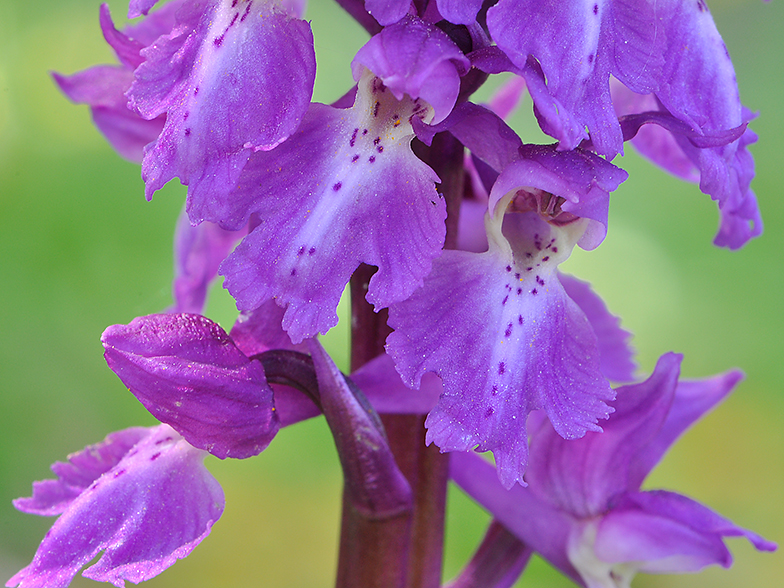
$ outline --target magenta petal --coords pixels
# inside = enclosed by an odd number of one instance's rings
[[[232,195],[233,211],[223,217],[241,222],[249,211],[255,211],[261,221],[221,266],[226,285],[241,310],[250,310],[273,298],[287,310],[282,324],[295,343],[337,324],[336,306],[353,271],[363,262],[380,268],[370,281],[367,298],[378,309],[405,298],[418,287],[431,268],[431,260],[440,253],[445,233],[445,204],[435,191],[436,174],[409,149],[413,135],[408,118],[426,109],[417,101],[398,102],[375,77],[364,77],[353,109],[340,109],[314,104],[296,134],[272,152],[254,154],[238,189]],[[280,196],[280,185],[288,186],[286,198]]]
[[[527,478],[532,490],[541,498],[578,517],[587,518],[598,515],[606,510],[612,497],[628,489],[629,471],[636,453],[652,440],[661,427],[669,411],[677,382],[681,357],[674,354],[667,354],[660,359],[653,374],[644,383],[618,388],[616,400],[612,404],[615,411],[604,425],[602,433],[589,432],[580,441],[566,442],[546,421],[531,435],[531,457]]]
[[[365,0],[365,8],[381,25],[386,26],[395,23],[408,13],[411,6],[411,0]]]
[[[247,234],[247,230],[227,231],[210,222],[206,221],[195,227],[191,225],[184,209],[178,218],[175,234],[175,277],[173,283],[173,295],[175,302],[172,312],[179,313],[199,313],[203,311],[210,285],[217,276],[219,265],[231,251],[238,241]]]
[[[355,80],[359,81],[365,67],[374,73],[395,96],[398,100],[402,100],[406,94],[413,99],[421,98],[435,109],[433,122],[437,123],[446,118],[456,102],[460,85],[460,76],[468,71],[470,63],[453,41],[441,29],[410,15],[396,24],[386,27],[378,34],[372,37],[357,53],[352,63],[352,70]]]
[[[307,353],[307,347],[303,345],[294,345],[286,332],[282,329],[282,322],[285,311],[271,299],[252,311],[243,311],[238,317],[230,332],[231,337],[237,347],[248,357],[273,349],[291,349]]]
[[[592,290],[589,284],[569,275],[559,274],[559,279],[567,294],[580,308],[584,312],[590,323],[597,338],[598,346],[601,357],[601,370],[605,377],[612,381],[621,382],[633,381],[636,368],[634,360],[634,351],[628,343],[632,334],[620,327],[620,319],[609,312],[601,298]]]
[[[68,456],[68,462],[57,462],[50,467],[57,476],[58,480],[46,480],[33,483],[33,496],[28,498],[20,498],[13,501],[15,507],[22,512],[46,516],[60,514],[65,511],[76,498],[101,475],[115,466],[137,442],[149,434],[149,429],[138,427],[124,430],[109,434],[104,441],[87,447],[83,450]]]
[[[54,72],[53,77],[62,91],[72,102],[89,104],[95,124],[116,151],[123,157],[134,162],[142,162],[143,148],[160,134],[165,122],[165,114],[151,120],[146,120],[127,108],[127,100],[124,94],[132,83],[133,73],[124,67],[107,65],[94,67],[69,76],[63,76]]]
[[[206,450],[218,457],[246,458],[260,453],[276,434],[279,426],[273,403],[273,392],[267,383],[261,363],[247,358],[217,324],[199,315],[165,314],[135,318],[129,325],[117,325],[107,328],[102,337],[107,362],[124,383],[155,417],[171,425],[195,446]]]
[[[678,382],[671,408],[663,425],[654,438],[639,449],[630,465],[628,483],[630,488],[639,488],[645,478],[679,437],[699,419],[719,403],[730,393],[744,376],[740,371],[734,370],[723,374],[701,380]]]
[[[222,198],[232,189],[252,149],[270,149],[285,139],[296,129],[309,103],[315,74],[315,60],[312,35],[308,23],[274,11],[270,2],[259,1],[230,4],[217,0],[205,4],[185,5],[178,14],[179,24],[170,32],[142,51],[145,61],[135,72],[135,80],[128,93],[129,105],[148,119],[167,112],[167,122],[157,142],[145,152],[142,171],[148,197],[176,175],[191,188],[189,198]]]
[[[732,558],[723,541],[726,536],[744,536],[759,550],[772,551],[776,549],[776,545],[751,532],[741,528],[702,505],[682,495],[663,491],[652,491],[626,495],[621,504],[604,516],[599,524],[595,546],[596,555],[602,560],[610,563],[637,562],[642,571],[658,573],[689,572],[696,571],[708,565],[717,564],[727,567],[731,564]]]
[[[7,585],[23,588],[65,588],[79,570],[103,551],[100,559],[83,573],[84,577],[111,583],[120,588],[128,581],[136,583],[152,578],[192,551],[208,534],[223,510],[224,498],[221,488],[203,465],[205,453],[192,447],[165,424],[151,429],[110,469],[101,475],[72,502],[54,524],[41,544],[32,562],[9,580]],[[135,436],[139,430],[127,430],[116,434],[123,437],[130,431]],[[108,438],[100,447],[112,446],[113,441]]]

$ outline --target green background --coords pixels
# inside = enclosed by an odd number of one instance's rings
[[[27,2],[3,0],[0,4],[0,424],[0,579],[4,580],[28,563],[51,521],[15,512],[9,500],[29,494],[31,481],[49,477],[48,465],[117,429],[155,422],[104,364],[99,338],[104,327],[164,309],[170,302],[172,229],[185,193],[181,186],[170,185],[146,203],[138,167],[117,157],[91,124],[87,107],[70,105],[58,92],[47,71],[71,72],[115,60],[99,34],[97,0]],[[576,252],[566,269],[591,283],[634,334],[642,371],[649,372],[659,354],[673,349],[685,354],[683,374],[701,378],[737,366],[748,376],[730,399],[685,436],[646,482],[646,487],[673,489],[696,498],[737,522],[779,542],[784,541],[783,317],[784,204],[781,199],[784,74],[784,6],[755,0],[717,0],[710,5],[734,60],[744,103],[762,115],[751,125],[761,138],[753,148],[758,172],[754,185],[767,227],[764,236],[736,253],[711,246],[717,222],[716,206],[694,186],[676,181],[630,152],[617,161],[632,177],[613,195],[608,239],[596,252]],[[317,419],[283,431],[268,450],[253,460],[223,462],[210,457],[207,463],[226,491],[227,509],[210,537],[189,557],[149,583],[150,587],[328,587],[334,579],[341,479],[335,452],[323,420]],[[331,1],[312,0],[307,15],[313,22],[319,65],[315,101],[334,101],[351,83],[348,63],[366,37]],[[782,554],[758,554],[743,540],[728,541],[737,559],[732,570],[710,569],[697,576],[637,576],[636,587],[773,587],[784,577]],[[454,575],[481,537],[488,516],[453,488],[450,496],[445,574]],[[556,588],[572,584],[536,560],[519,585]],[[236,313],[230,299],[216,287],[206,313],[229,328]],[[512,121],[525,141],[539,141],[527,99]],[[331,351],[345,367],[346,333],[342,324],[326,338]],[[125,6],[115,1],[109,3],[121,24]],[[79,576],[73,586],[93,584]]]

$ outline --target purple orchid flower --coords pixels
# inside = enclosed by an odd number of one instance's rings
[[[354,106],[345,110],[313,103],[296,134],[273,151],[253,154],[237,188],[225,199],[194,202],[189,214],[216,221],[229,230],[243,225],[250,217],[254,228],[221,267],[227,286],[241,310],[250,310],[273,298],[287,310],[282,324],[295,343],[328,329],[337,323],[336,305],[352,273],[362,262],[379,267],[368,288],[367,298],[378,310],[406,298],[421,284],[444,243],[446,207],[436,190],[437,175],[411,152],[410,144],[414,136],[411,120],[441,120],[447,116],[457,100],[461,74],[468,68],[468,61],[444,32],[414,17],[408,17],[377,34],[358,53],[351,68],[358,85]],[[288,185],[288,198],[280,198],[280,185]]]
[[[569,576],[590,588],[626,588],[635,572],[667,573],[696,571],[710,564],[731,565],[731,556],[722,539],[728,536],[745,536],[758,550],[773,551],[776,545],[736,525],[702,505],[682,495],[664,491],[640,491],[642,481],[676,439],[701,416],[723,399],[742,377],[738,370],[701,381],[678,382],[681,355],[667,354],[661,357],[651,377],[642,383],[619,388],[603,433],[588,432],[581,440],[565,441],[546,419],[538,419],[538,426],[532,426],[530,463],[526,476],[528,487],[501,488],[490,464],[470,454],[452,455],[452,477],[471,496],[486,507],[511,532]]]
[[[506,166],[490,193],[491,216],[487,215],[486,224],[489,247],[485,253],[446,251],[436,262],[423,287],[406,300],[391,306],[389,324],[395,330],[387,339],[387,349],[406,383],[416,388],[424,372],[434,371],[443,379],[445,392],[426,421],[428,442],[434,442],[444,451],[493,450],[502,482],[507,487],[523,480],[528,450],[525,420],[531,410],[543,408],[562,437],[576,439],[589,430],[601,430],[596,422],[612,412],[606,403],[614,396],[602,370],[596,335],[582,310],[565,292],[556,271],[577,243],[594,248],[605,234],[608,195],[627,175],[592,153],[560,152],[548,147],[522,146],[517,160]]]
[[[41,544],[31,564],[14,575],[6,584],[9,588],[63,588],[69,585],[75,574],[101,552],[101,558],[83,572],[83,576],[123,588],[126,580],[137,583],[155,576],[189,554],[210,532],[212,526],[221,516],[224,505],[224,495],[219,485],[202,464],[207,453],[193,447],[166,424],[150,428],[130,428],[110,434],[104,441],[69,456],[67,463],[56,462],[52,468],[58,479],[35,482],[32,497],[15,500],[14,505],[23,512],[48,516],[60,515]]]

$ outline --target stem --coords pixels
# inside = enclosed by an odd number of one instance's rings
[[[439,588],[442,570],[446,490],[449,474],[448,457],[440,453],[437,447],[425,445],[424,415],[408,414],[381,416],[395,460],[411,486],[414,497],[413,518],[406,514],[381,520],[370,520],[351,506],[344,492],[337,588]],[[463,146],[448,133],[438,133],[429,148],[415,140],[417,155],[432,167],[441,180],[439,191],[446,201],[447,212],[445,248],[456,249],[460,202],[464,185]],[[386,311],[375,313],[365,299],[370,279],[377,269],[362,264],[351,278],[352,327],[351,364],[352,371],[384,352],[384,343],[389,331]]]

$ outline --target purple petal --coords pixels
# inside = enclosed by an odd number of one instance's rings
[[[323,105],[314,104],[297,133],[273,152],[254,154],[238,190],[232,195],[233,209],[223,216],[241,223],[248,211],[255,211],[262,221],[220,267],[227,287],[241,309],[252,309],[273,298],[287,308],[283,325],[294,343],[320,332],[324,333],[337,322],[336,307],[347,281],[361,262],[380,268],[370,281],[367,299],[379,309],[409,296],[431,269],[431,260],[440,253],[445,233],[445,204],[435,191],[436,174],[410,151],[410,142],[413,137],[409,117],[424,110],[418,101],[397,101],[375,77],[368,76],[361,81],[354,108],[337,110]],[[280,185],[288,186],[286,198],[280,197]]]
[[[444,451],[465,451],[478,446],[479,451],[493,450],[502,482],[507,487],[522,479],[527,459],[526,417],[531,410],[543,407],[561,435],[570,438],[580,437],[588,430],[600,430],[596,422],[611,412],[604,402],[614,395],[600,371],[596,339],[584,314],[564,293],[556,274],[557,265],[567,258],[585,226],[584,222],[557,229],[533,213],[507,215],[501,235],[501,216],[487,224],[492,239],[488,253],[479,254],[447,250],[436,262],[423,287],[405,301],[391,307],[389,323],[395,330],[387,340],[387,352],[393,357],[405,383],[416,388],[424,372],[435,371],[444,382],[444,393],[426,421],[428,442],[434,442]]]
[[[654,438],[638,449],[630,466],[628,480],[629,488],[639,488],[645,478],[679,437],[699,419],[718,404],[730,393],[744,376],[740,371],[734,370],[723,374],[702,380],[679,382],[675,391],[675,396],[665,422]]]
[[[389,516],[412,508],[412,494],[409,484],[397,465],[384,433],[377,413],[353,393],[343,375],[317,340],[311,338],[308,343],[318,379],[319,393],[325,417],[333,434],[344,474],[345,490],[353,507],[368,515]]]
[[[55,515],[63,513],[77,497],[100,476],[114,467],[128,452],[134,445],[149,434],[149,429],[138,427],[124,430],[109,434],[102,442],[87,447],[83,450],[69,455],[67,463],[55,462],[51,469],[57,476],[58,480],[46,480],[33,483],[33,496],[28,498],[20,498],[13,501],[15,507],[23,512],[45,516]]]
[[[129,325],[116,325],[108,328],[102,336],[107,363],[129,389],[156,418],[171,425],[192,444],[219,457],[245,458],[260,453],[276,434],[279,426],[273,403],[273,394],[267,382],[261,362],[249,360],[235,345],[219,325],[199,315],[165,314],[135,318]]]
[[[437,0],[438,9],[443,18],[453,23],[469,25],[475,22],[477,14],[482,5],[482,0]]]
[[[365,8],[381,25],[386,26],[395,23],[408,14],[411,4],[411,0],[365,0]]]
[[[128,18],[131,19],[136,18],[143,15],[147,15],[154,5],[157,4],[158,0],[129,0]]]
[[[259,354],[271,349],[290,349],[307,352],[306,345],[293,345],[288,335],[281,326],[284,314],[284,309],[280,308],[272,299],[252,311],[245,311],[240,314],[231,330],[230,335],[236,346],[248,357]]]
[[[175,277],[173,283],[173,295],[175,302],[172,312],[179,313],[201,313],[204,308],[209,287],[217,275],[219,265],[231,251],[239,240],[247,234],[247,230],[229,231],[222,229],[217,225],[206,221],[195,227],[191,225],[184,209],[178,218],[175,234]]]
[[[471,453],[452,453],[450,457],[450,474],[455,483],[488,511],[510,531],[572,579],[579,581],[579,575],[567,558],[567,544],[571,530],[575,523],[572,518],[537,498],[529,489],[517,486],[507,490],[500,484],[494,468],[479,456]]]
[[[443,389],[440,379],[434,374],[427,374],[423,377],[419,390],[413,390],[404,384],[395,369],[392,359],[387,354],[382,354],[364,365],[351,375],[352,380],[362,391],[377,411],[382,414],[426,414],[435,406]]]
[[[622,382],[632,381],[637,366],[634,360],[634,352],[628,341],[632,334],[620,327],[620,319],[609,312],[601,298],[592,291],[589,284],[569,275],[559,274],[559,279],[566,293],[580,308],[584,312],[596,335],[601,359],[601,370],[606,378],[613,381]]]
[[[653,439],[662,426],[669,411],[677,382],[681,357],[674,354],[666,354],[660,359],[653,374],[644,383],[618,388],[616,400],[612,404],[615,411],[606,422],[603,433],[587,433],[582,439],[566,442],[546,421],[531,435],[531,456],[527,479],[533,491],[542,499],[579,518],[588,518],[605,512],[612,497],[629,489],[628,478],[630,467],[636,453]]]
[[[132,70],[139,66],[145,59],[139,54],[146,45],[122,33],[115,28],[112,20],[109,8],[107,4],[102,4],[99,13],[99,20],[102,32],[106,41],[112,48],[121,64],[127,68]]]
[[[175,176],[189,186],[189,199],[223,198],[235,184],[252,149],[272,149],[296,129],[309,103],[315,74],[315,60],[312,35],[308,23],[277,12],[265,1],[236,3],[232,6],[217,0],[205,4],[185,5],[178,14],[178,26],[141,52],[146,60],[135,72],[135,80],[128,93],[129,105],[148,119],[167,112],[167,122],[157,142],[145,152],[142,171],[148,197]]]
[[[208,534],[223,510],[224,498],[221,488],[202,464],[205,453],[192,447],[165,424],[151,429],[116,465],[99,477],[72,502],[48,532],[31,563],[8,581],[7,585],[23,588],[65,588],[79,570],[103,551],[101,558],[82,574],[86,577],[123,587],[126,580],[136,583],[152,578],[192,551]]]
[[[68,77],[56,73],[52,74],[56,82],[65,95],[74,102],[87,104],[91,107],[91,111],[95,124],[111,145],[122,157],[137,163],[142,161],[144,147],[158,136],[163,128],[165,120],[165,114],[151,120],[146,120],[127,108],[127,101],[124,94],[133,81],[133,73],[126,68],[108,65],[94,67]]]
[[[571,215],[589,219],[589,226],[578,243],[583,249],[593,249],[599,245],[606,234],[609,194],[628,177],[627,173],[592,153],[578,149],[566,152],[557,150],[553,145],[527,145],[519,148],[519,159],[506,166],[494,185],[490,195],[489,210],[494,210],[499,201],[513,191],[517,191],[516,200],[527,198],[532,199],[531,206],[545,207],[556,223],[562,216],[564,223]]]
[[[682,495],[663,491],[653,491],[626,495],[622,503],[604,516],[599,524],[595,545],[596,554],[601,560],[611,563],[635,562],[642,571],[657,573],[692,572],[714,563],[728,568],[733,560],[723,541],[724,536],[745,536],[758,550],[771,551],[776,550],[776,545],[749,531],[739,527],[706,507]]]
[[[406,95],[413,99],[421,98],[434,109],[433,123],[438,123],[447,116],[455,104],[460,89],[460,76],[468,71],[470,63],[455,43],[441,29],[410,15],[396,24],[384,28],[382,32],[372,37],[357,53],[352,63],[352,70],[355,80],[359,81],[366,67],[377,76],[399,101]]]

